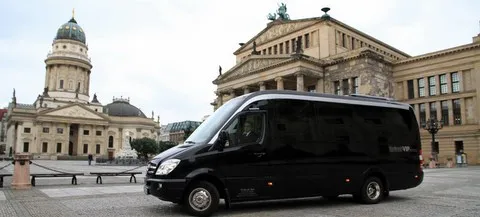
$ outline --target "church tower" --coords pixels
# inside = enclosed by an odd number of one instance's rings
[[[60,26],[58,30],[55,38],[52,44],[52,49],[45,60],[46,66],[44,93],[38,98],[42,98],[41,104],[36,107],[48,107],[53,106],[57,103],[45,103],[49,101],[64,102],[77,102],[86,103],[89,101],[90,79],[90,75],[92,67],[91,61],[88,55],[88,47],[86,41],[85,33],[82,28],[78,25],[73,13],[71,19],[66,23]]]

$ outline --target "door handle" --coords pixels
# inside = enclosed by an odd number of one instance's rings
[[[254,156],[261,157],[263,156],[267,153],[263,152],[256,152],[252,154],[256,155]]]

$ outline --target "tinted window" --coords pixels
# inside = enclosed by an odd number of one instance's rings
[[[358,140],[358,133],[352,130],[353,120],[353,105],[348,105],[332,103],[317,102],[315,106],[318,118],[318,133],[320,141],[314,148],[316,155],[329,156],[336,156],[355,155],[355,147],[351,146]]]
[[[231,147],[239,145],[252,144],[258,144],[261,142],[262,136],[265,130],[264,127],[264,112],[248,112],[247,113],[241,114],[237,117],[227,126],[226,130],[229,135],[229,142],[224,146]]]
[[[271,141],[267,148],[276,158],[283,159],[288,159],[309,156],[313,156],[315,151],[314,149],[318,142],[318,136],[316,133],[315,117],[312,103],[307,101],[295,100],[275,100],[270,113],[272,116],[270,120],[271,122]]]

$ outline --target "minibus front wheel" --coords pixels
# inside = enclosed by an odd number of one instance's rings
[[[203,181],[199,181],[191,184],[186,193],[186,197],[184,197],[184,203],[189,213],[195,216],[209,216],[215,212],[218,208],[219,202],[219,193],[215,186],[209,182]]]

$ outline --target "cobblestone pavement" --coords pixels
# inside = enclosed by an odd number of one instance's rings
[[[355,203],[349,195],[341,196],[337,201],[329,201],[322,198],[312,198],[297,200],[287,200],[236,204],[230,209],[224,209],[223,203],[215,216],[330,216],[409,216],[476,216],[480,216],[480,167],[468,167],[466,168],[438,169],[427,169],[424,181],[419,187],[412,189],[392,192],[390,197],[379,204],[373,205],[364,205]],[[95,180],[91,180],[87,178],[79,179],[78,186],[70,185],[69,180],[57,180],[61,178],[47,180],[37,179],[37,186],[29,190],[13,190],[8,186],[0,190],[0,216],[10,217],[53,216],[185,216],[181,206],[159,200],[152,196],[144,195],[142,190],[143,178],[140,178],[138,183],[128,183],[128,177],[111,177],[101,185],[94,184]],[[76,168],[80,171],[87,166],[72,164],[66,167]],[[6,184],[12,181],[7,179]]]

